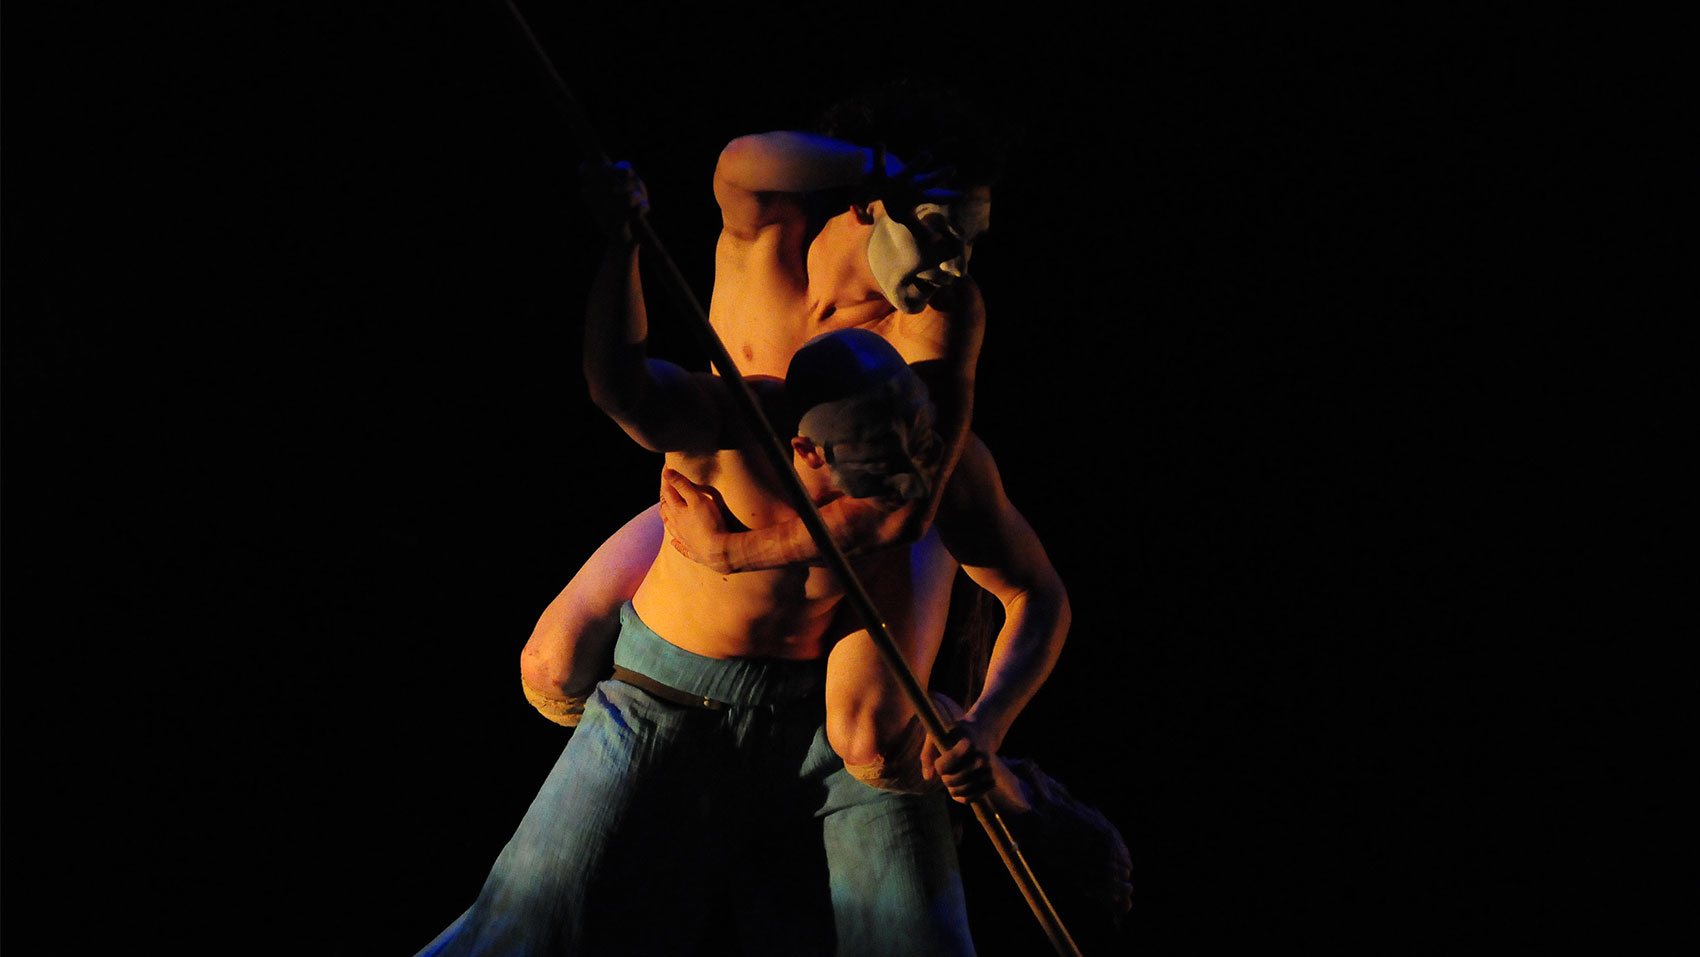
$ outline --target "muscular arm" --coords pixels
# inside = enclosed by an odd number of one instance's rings
[[[800,132],[777,131],[740,137],[730,142],[720,156],[714,178],[714,193],[722,211],[725,231],[740,240],[753,240],[763,229],[797,217],[796,195],[860,184],[872,167],[872,150],[824,137]]]
[[[647,318],[640,277],[638,247],[628,230],[610,240],[593,283],[587,305],[583,363],[592,400],[622,427],[624,431],[647,450],[664,451],[709,447],[718,437],[727,412],[725,388],[710,375],[692,373],[663,360],[647,357]]]
[[[652,507],[632,519],[601,546],[543,612],[521,655],[522,682],[533,705],[555,722],[572,727],[587,695],[611,667],[613,646],[620,627],[619,615],[622,605],[632,598],[654,559],[661,542],[662,528],[657,506]]]
[[[938,528],[946,546],[975,582],[993,594],[1005,608],[1005,621],[992,648],[984,690],[967,712],[966,719],[983,733],[979,743],[989,752],[997,752],[1017,715],[1048,677],[1062,648],[1072,616],[1066,591],[1035,532],[1007,498],[995,463],[982,441],[971,436],[939,517]]]
[[[1033,530],[1008,500],[995,464],[983,443],[971,435],[939,516],[937,534],[914,546],[903,568],[886,561],[876,566],[886,583],[908,587],[904,592],[885,587],[874,593],[876,604],[891,618],[892,634],[919,680],[927,681],[943,628],[949,577],[959,561],[976,584],[992,593],[1005,608],[1005,622],[994,643],[983,690],[958,725],[963,739],[941,755],[930,741],[919,747],[918,768],[913,713],[861,631],[841,640],[829,662],[827,691],[829,740],[848,766],[878,767],[877,781],[853,768],[852,773],[880,787],[906,789],[913,783],[902,771],[910,766],[926,777],[941,776],[954,798],[967,802],[994,784],[989,761],[1001,746],[1014,720],[1049,675],[1064,643],[1071,616],[1066,590]],[[928,553],[942,544],[951,556]]]

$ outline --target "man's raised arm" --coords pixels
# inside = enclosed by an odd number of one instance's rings
[[[721,153],[714,177],[714,193],[722,211],[725,231],[740,239],[753,240],[764,227],[798,218],[795,196],[824,190],[857,186],[865,181],[873,163],[873,150],[821,136],[798,132],[778,131],[739,137],[730,142]]]
[[[694,373],[647,355],[647,318],[639,268],[639,249],[627,218],[647,210],[647,197],[642,182],[623,164],[586,171],[584,193],[609,240],[590,291],[586,312],[583,367],[592,400],[642,446],[653,451],[712,448],[726,419],[728,406],[725,388],[707,373]]]

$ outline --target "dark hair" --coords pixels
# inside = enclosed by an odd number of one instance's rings
[[[904,161],[911,161],[924,152],[931,156],[930,167],[955,166],[954,184],[960,188],[994,184],[1002,172],[1013,135],[1006,115],[980,109],[959,91],[933,82],[904,78],[845,99],[824,110],[817,123],[817,133],[867,147],[880,144]]]

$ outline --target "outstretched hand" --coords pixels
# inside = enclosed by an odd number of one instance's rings
[[[727,552],[727,533],[717,492],[711,487],[699,486],[675,470],[668,468],[663,470],[660,491],[661,514],[670,544],[685,557],[723,574],[731,572]]]
[[[593,218],[604,233],[630,238],[630,218],[633,214],[644,215],[649,211],[647,188],[628,162],[598,164],[587,162],[579,167],[581,193],[590,209]]]
[[[968,803],[992,791],[997,782],[994,769],[1000,760],[985,746],[984,733],[971,719],[966,719],[960,706],[942,694],[934,693],[932,697],[947,725],[956,735],[956,743],[941,753],[929,737],[923,746],[921,757],[922,772],[925,779],[941,778],[953,799],[961,803]]]

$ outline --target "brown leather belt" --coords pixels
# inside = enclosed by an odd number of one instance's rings
[[[669,686],[649,677],[616,665],[613,668],[612,678],[636,687],[657,698],[684,706],[713,711],[723,710],[728,707],[727,703],[687,692]]]

